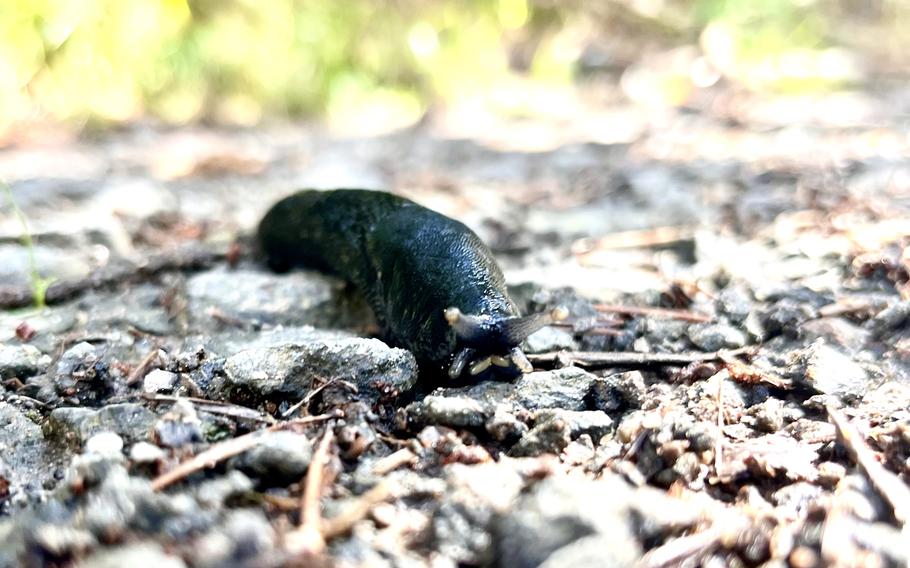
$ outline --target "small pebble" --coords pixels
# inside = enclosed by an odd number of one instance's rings
[[[729,325],[722,324],[700,325],[694,325],[690,328],[689,337],[693,344],[705,351],[715,351],[726,348],[736,348],[743,347],[747,342],[747,337],[742,331]]]
[[[177,386],[179,379],[179,375],[171,372],[159,369],[155,369],[148,373],[143,380],[143,391],[149,393],[170,392]]]
[[[84,451],[86,453],[93,453],[108,456],[119,455],[123,449],[124,443],[122,438],[114,432],[101,432],[92,436],[86,441]]]
[[[834,488],[846,474],[846,467],[836,462],[827,462],[823,462],[818,465],[818,483],[827,488]]]
[[[147,442],[138,442],[131,447],[129,455],[131,462],[138,464],[146,464],[155,463],[165,458],[166,454],[162,449],[155,445]]]

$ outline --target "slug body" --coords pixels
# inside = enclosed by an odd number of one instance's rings
[[[328,191],[305,190],[285,198],[272,207],[260,223],[257,239],[271,267],[281,271],[297,265],[332,272],[352,282],[367,298],[388,342],[411,350],[421,365],[448,369],[448,374],[455,379],[467,368],[475,376],[493,365],[504,370],[530,371],[530,365],[518,346],[530,333],[554,320],[554,313],[520,317],[516,306],[506,292],[503,275],[485,244],[466,225],[400,197],[379,191],[343,189]]]

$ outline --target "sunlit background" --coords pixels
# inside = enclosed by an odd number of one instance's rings
[[[846,89],[905,76],[910,62],[910,1],[897,0],[615,0],[598,2],[541,0],[391,0],[387,1],[285,0],[4,0],[0,5],[0,142],[23,136],[35,124],[63,124],[78,130],[104,128],[143,119],[178,125],[197,122],[246,126],[287,119],[318,118],[342,132],[371,133],[411,125],[436,108],[453,113],[491,113],[518,117],[556,114],[584,98],[620,97],[635,104],[658,107],[684,105],[701,90],[721,83],[750,92],[801,93]]]

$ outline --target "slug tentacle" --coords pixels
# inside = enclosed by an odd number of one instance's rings
[[[448,374],[451,379],[457,379],[461,374],[466,366],[476,354],[476,350],[469,348],[464,348],[456,354],[448,370]]]
[[[510,356],[511,360],[517,369],[524,373],[528,373],[533,370],[533,366],[524,353],[519,347],[515,347],[510,352]]]
[[[492,356],[488,356],[483,358],[476,360],[472,363],[469,369],[470,376],[475,376],[485,371],[490,367],[492,363]]]
[[[542,328],[567,318],[568,314],[567,310],[561,307],[557,307],[547,312],[536,313],[521,317],[514,317],[506,319],[502,323],[504,330],[504,336],[507,342],[513,345],[517,345],[524,341],[529,336]]]
[[[449,307],[444,312],[445,318],[454,331],[458,339],[465,344],[484,344],[488,345],[498,343],[511,347],[517,346],[533,333],[548,325],[563,320],[568,316],[568,312],[562,307],[555,308],[547,312],[543,312],[522,316],[499,318],[487,315],[464,314],[456,307]]]

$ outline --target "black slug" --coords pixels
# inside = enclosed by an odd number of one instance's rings
[[[269,265],[278,271],[301,265],[341,275],[361,290],[372,308],[388,342],[412,351],[421,367],[446,368],[449,376],[457,379],[466,368],[474,376],[492,367],[509,372],[530,372],[531,364],[518,346],[529,334],[565,316],[564,309],[521,317],[506,291],[503,276],[488,247],[464,224],[398,196],[379,191],[340,189],[331,191],[303,190],[280,201],[266,213],[258,228],[258,241]]]

